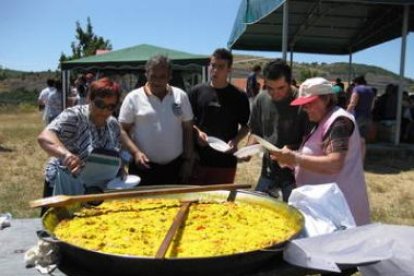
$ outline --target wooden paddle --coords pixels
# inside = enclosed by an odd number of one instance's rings
[[[120,192],[116,192],[97,194],[91,194],[71,196],[67,195],[61,195],[34,200],[29,203],[30,207],[34,208],[39,207],[53,207],[64,206],[71,203],[82,202],[97,201],[115,199],[132,197],[147,196],[168,194],[185,193],[199,192],[219,190],[233,190],[246,188],[251,188],[251,184],[218,184],[216,185],[210,185],[185,187],[173,188],[169,188],[149,190],[141,190]]]
[[[175,218],[163,240],[155,256],[155,258],[165,258],[165,255],[178,229],[182,224],[191,204],[198,201],[199,200],[195,200],[191,201],[185,201],[181,206]]]

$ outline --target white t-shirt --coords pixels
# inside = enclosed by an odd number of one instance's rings
[[[120,109],[119,122],[133,125],[132,139],[139,149],[145,153],[151,162],[162,164],[169,163],[181,155],[183,151],[183,137],[182,122],[189,121],[193,119],[193,113],[186,93],[182,90],[171,86],[170,92],[164,97],[162,101],[157,97],[153,95],[147,95],[144,90],[144,87],[131,91],[125,98]]]
[[[45,105],[47,101],[48,95],[55,91],[56,89],[53,87],[47,87],[45,88],[41,91],[39,95],[38,100],[44,104]]]
[[[42,103],[45,107],[44,111],[43,109],[43,114],[42,118],[45,123],[47,124],[48,122],[46,117],[47,111],[47,104],[48,96],[56,91],[56,88],[52,87],[45,87],[40,93],[38,99],[38,101]]]

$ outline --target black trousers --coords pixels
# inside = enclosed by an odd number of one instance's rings
[[[150,168],[141,168],[136,165],[134,161],[130,163],[128,173],[130,174],[137,175],[142,178],[139,186],[146,185],[172,184],[178,184],[180,180],[179,178],[179,174],[181,167],[182,163],[182,159],[179,157],[170,162],[166,164],[159,164],[150,162],[149,164]]]

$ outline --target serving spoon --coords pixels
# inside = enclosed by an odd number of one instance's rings
[[[144,196],[161,195],[183,193],[201,192],[208,191],[223,190],[227,190],[246,189],[251,188],[251,184],[232,184],[223,184],[209,185],[186,187],[172,188],[168,188],[148,190],[140,190],[120,192],[114,192],[98,194],[74,195],[75,196],[65,195],[61,195],[43,198],[35,200],[29,202],[30,208],[43,207],[55,207],[64,206],[68,204],[80,202],[99,201],[123,198]]]
[[[182,224],[184,221],[186,215],[189,210],[191,204],[194,203],[198,202],[198,200],[194,200],[190,201],[183,201],[181,206],[175,218],[163,240],[155,256],[155,258],[161,258],[161,259],[165,258],[165,255],[178,229]]]

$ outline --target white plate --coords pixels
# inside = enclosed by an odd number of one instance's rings
[[[281,151],[281,149],[275,146],[269,142],[262,138],[258,136],[253,134],[253,136],[259,144],[260,144],[266,149],[270,151],[276,152]]]
[[[252,144],[254,145],[247,146],[240,149],[234,153],[234,157],[235,156],[238,158],[243,158],[254,155],[258,153],[262,152],[262,146],[259,144]]]
[[[107,189],[115,190],[122,189],[128,189],[132,188],[136,186],[140,183],[141,180],[139,176],[135,175],[128,175],[125,180],[121,180],[119,177],[112,180],[107,184]]]
[[[207,139],[209,146],[217,151],[221,152],[225,152],[229,150],[231,148],[227,143],[220,139],[215,137],[209,136]]]

